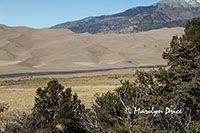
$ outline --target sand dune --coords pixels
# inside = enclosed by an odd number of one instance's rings
[[[162,60],[161,55],[165,47],[167,47],[173,35],[180,35],[184,32],[183,28],[175,28],[167,29],[167,28],[145,32],[130,34],[104,34],[92,35],[87,33],[81,34],[76,34],[66,29],[33,29],[25,27],[8,27],[4,25],[0,25],[0,74],[10,73],[25,72],[59,71],[80,70],[94,69],[101,68],[122,67],[135,66],[143,64],[150,65],[155,65],[166,64],[166,61]]]

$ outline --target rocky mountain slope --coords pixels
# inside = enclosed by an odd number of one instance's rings
[[[127,10],[124,12],[112,15],[106,15],[95,17],[89,17],[81,20],[59,24],[52,27],[50,28],[67,28],[77,33],[82,33],[86,32],[94,34],[99,33],[132,33],[136,32],[145,31],[167,27],[169,28],[174,27],[184,27],[187,20],[200,16],[200,0],[163,0],[159,2],[149,6],[143,7],[138,7]]]

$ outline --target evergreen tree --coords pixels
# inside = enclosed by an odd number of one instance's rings
[[[187,22],[185,29],[185,33],[182,37],[174,36],[170,44],[170,46],[163,54],[163,58],[168,61],[169,68],[165,69],[161,68],[160,69],[147,72],[138,71],[136,74],[138,78],[132,83],[127,82],[129,81],[122,82],[122,86],[117,89],[113,92],[109,92],[101,96],[97,96],[96,102],[93,106],[92,114],[86,125],[90,132],[135,132],[199,132],[200,118],[200,18],[196,18]],[[161,114],[155,116],[152,114],[142,114],[134,115],[134,107],[143,109],[147,109],[152,106],[156,109],[165,110],[167,106],[173,110],[182,110],[182,113],[169,115]]]
[[[186,121],[186,117],[187,117],[190,124],[187,124],[188,128],[194,128],[198,123],[200,126],[200,18],[196,18],[189,21],[187,23],[185,29],[185,34],[181,37],[176,37],[178,36],[173,37],[171,44],[170,42],[170,47],[167,51],[163,53],[163,58],[168,60],[168,64],[170,65],[170,68],[165,72],[162,70],[159,75],[166,75],[165,79],[161,78],[163,83],[170,85],[172,87],[168,87],[168,89],[172,92],[176,92],[176,99],[174,98],[175,101],[179,100],[179,106],[181,106],[181,104],[184,111],[184,115],[181,120],[182,122]],[[160,76],[158,77],[163,77],[164,76]],[[200,130],[199,127],[198,130]]]
[[[70,88],[64,89],[64,87],[60,84],[59,84],[57,80],[53,80],[48,83],[48,86],[43,89],[39,88],[37,90],[37,95],[35,99],[35,104],[32,110],[33,122],[31,126],[32,129],[35,130],[50,132],[59,132],[70,133],[85,132],[82,127],[80,123],[82,114],[85,110],[84,104],[83,106],[78,98],[77,94],[72,95],[71,89]]]

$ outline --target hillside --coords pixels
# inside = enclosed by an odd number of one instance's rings
[[[198,0],[163,0],[159,2],[149,6],[137,7],[129,9],[123,12],[111,15],[104,15],[95,17],[91,17],[85,18],[81,20],[69,22],[62,23],[51,27],[51,28],[56,29],[63,28],[67,28],[77,33],[82,33],[86,32],[94,34],[101,33],[132,33],[144,31],[148,31],[154,29],[166,28],[179,27],[184,27],[186,23],[186,21],[196,17],[200,17],[200,1]]]

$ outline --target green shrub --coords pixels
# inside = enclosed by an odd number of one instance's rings
[[[166,69],[160,68],[159,70],[155,70],[148,72],[137,72],[137,78],[132,84],[127,81],[121,82],[122,86],[117,89],[113,92],[108,92],[100,96],[97,95],[95,104],[93,106],[91,112],[86,116],[88,117],[85,125],[90,132],[161,132],[200,132],[200,18],[195,18],[187,23],[185,30],[185,34],[181,37],[174,36],[170,44],[170,46],[163,54],[163,58],[167,60],[170,67]],[[158,110],[165,110],[167,107],[173,110],[181,110],[181,113],[177,114],[171,114],[167,115],[163,113],[157,115],[151,114],[134,114],[134,109],[136,108],[147,109],[153,107]]]
[[[84,105],[82,105],[80,100],[78,98],[77,94],[72,95],[71,90],[71,88],[64,89],[64,87],[60,84],[59,84],[57,80],[53,80],[48,83],[48,86],[43,89],[39,88],[37,90],[37,95],[35,99],[35,104],[32,110],[32,114],[33,121],[31,125],[31,129],[34,130],[45,130],[48,132],[71,132],[69,133],[85,132],[80,123],[82,115],[83,112],[84,114],[85,109]]]

